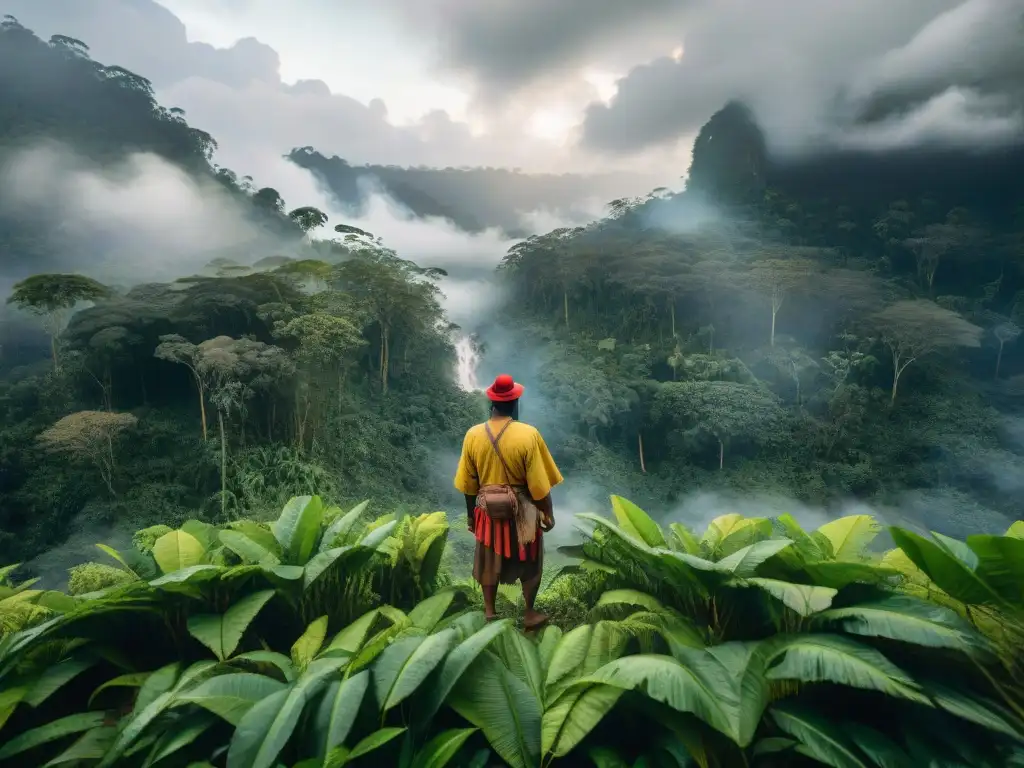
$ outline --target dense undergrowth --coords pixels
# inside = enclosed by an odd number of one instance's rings
[[[1001,535],[974,535],[965,542],[892,528],[893,549],[872,546],[881,529],[869,515],[847,516],[806,532],[787,514],[775,519],[721,515],[701,535],[675,523],[663,529],[631,502],[613,496],[614,519],[581,514],[582,544],[564,552],[578,561],[548,580],[539,600],[553,624],[532,637],[519,632],[510,618],[485,623],[473,586],[453,579],[444,555],[449,529],[443,513],[372,519],[363,503],[346,512],[308,496],[292,498],[271,525],[243,520],[217,527],[196,521],[141,530],[123,552],[99,544],[107,562],[76,566],[67,594],[16,583],[9,567],[0,605],[0,765],[286,768],[372,764],[416,767],[512,765],[685,766],[1003,766],[1024,763],[1024,522]]]

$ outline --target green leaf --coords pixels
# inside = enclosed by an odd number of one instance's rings
[[[620,496],[612,495],[611,500],[612,509],[615,517],[619,524],[625,532],[641,541],[650,547],[666,547],[667,543],[659,526],[641,509],[636,505]]]
[[[671,656],[648,654],[620,658],[606,664],[596,671],[579,679],[578,684],[599,683],[627,690],[635,690],[679,712],[692,713],[716,730],[733,738],[735,716],[727,711],[717,692],[728,687],[728,678],[717,665],[705,664],[695,667],[684,665]]]
[[[1016,521],[1010,525],[1005,534],[1005,536],[1019,539],[1024,539],[1024,521]]]
[[[86,732],[68,748],[45,764],[42,768],[50,768],[54,766],[70,764],[80,765],[85,761],[97,761],[104,757],[112,745],[118,733],[118,726],[101,726]]]
[[[39,706],[62,687],[84,671],[94,666],[95,661],[91,659],[65,659],[46,668],[34,681],[28,689],[23,699],[26,704],[33,707]]]
[[[1024,732],[1012,724],[1011,715],[993,702],[982,698],[971,696],[932,680],[922,681],[925,692],[938,707],[961,719],[974,723],[994,732],[1003,734],[1020,743],[1024,743]]]
[[[273,678],[258,674],[243,672],[215,676],[203,682],[178,698],[180,702],[198,705],[220,717],[232,725],[237,726],[244,715],[258,702],[285,689],[285,684]]]
[[[655,598],[643,592],[631,589],[617,589],[602,593],[595,606],[599,608],[609,605],[629,605],[642,607],[650,611],[659,611],[664,610],[663,604]]]
[[[374,680],[376,697],[382,711],[390,710],[413,693],[439,664],[458,639],[457,633],[449,629],[424,638],[415,636],[399,639],[383,651],[374,666]]]
[[[802,567],[816,585],[840,589],[853,583],[878,584],[893,580],[902,575],[899,570],[875,563],[842,561],[822,561],[822,562],[806,564]]]
[[[181,530],[174,530],[158,538],[153,546],[152,554],[161,570],[165,574],[200,564],[205,554],[203,545],[193,536]]]
[[[336,634],[321,655],[336,652],[340,652],[349,656],[354,655],[364,643],[371,628],[381,615],[380,609],[373,609],[360,617]]]
[[[777,580],[758,577],[731,581],[728,585],[740,587],[753,586],[767,593],[800,615],[806,617],[829,608],[833,599],[837,595],[837,590],[826,587],[798,584]]]
[[[466,728],[464,729],[449,729],[438,734],[427,743],[418,753],[413,761],[411,768],[443,768],[452,760],[469,737],[479,730],[475,728]]]
[[[771,539],[756,542],[736,551],[721,560],[717,561],[715,570],[743,578],[755,576],[758,567],[763,563],[784,549],[792,545],[791,541],[784,539]]]
[[[116,677],[102,684],[93,691],[88,701],[88,706],[91,706],[98,695],[103,691],[109,688],[118,687],[138,687],[144,684],[151,672],[139,672],[137,673],[130,673]]]
[[[370,680],[370,674],[367,669],[342,681],[330,682],[314,715],[313,725],[317,746],[318,756],[322,761],[336,747],[343,745],[350,732],[365,696]]]
[[[296,671],[289,658],[277,652],[260,650],[240,654],[231,658],[231,663],[246,662],[258,664],[268,664],[277,668],[282,674],[285,680],[289,682],[293,680],[296,675]]]
[[[854,561],[863,559],[868,545],[876,538],[882,528],[871,515],[862,515],[845,516],[828,522],[816,529],[827,538],[831,545],[834,559],[841,561]]]
[[[428,633],[433,631],[451,605],[454,598],[454,591],[443,591],[420,602],[409,612],[408,617],[412,625],[421,629]]]
[[[772,680],[795,680],[803,682],[828,682],[880,692],[890,696],[928,704],[928,698],[921,693],[916,682],[878,651],[846,637],[835,635],[813,634],[779,638],[767,641],[773,644],[769,657],[769,662],[784,654],[782,661],[768,671],[767,677]]]
[[[541,704],[526,685],[502,664],[491,652],[478,655],[467,673],[461,676],[449,699],[452,708],[467,720],[482,731],[494,750],[512,768],[534,768],[539,765],[540,755]]]
[[[173,589],[174,585],[193,585],[212,580],[225,571],[224,567],[208,564],[197,564],[166,574],[148,582],[150,587],[157,587],[167,591],[183,591]]]
[[[139,574],[132,569],[121,554],[106,544],[98,543],[95,546],[103,552],[112,558],[130,574],[136,578],[140,578]]]
[[[312,661],[307,672],[285,689],[273,694],[254,705],[241,719],[230,742],[227,755],[227,768],[274,768],[279,754],[290,740],[307,701],[315,695],[326,682],[328,676],[337,672],[342,662],[332,659]]]
[[[288,501],[277,520],[273,523],[272,530],[283,551],[287,563],[299,565],[305,565],[310,558],[318,540],[323,513],[323,505],[319,496],[298,496]]]
[[[700,542],[694,534],[685,526],[677,522],[669,523],[670,537],[668,545],[673,549],[695,556],[700,554]]]
[[[226,529],[219,532],[219,538],[222,544],[247,563],[263,565],[275,565],[280,564],[280,559],[274,552],[257,542],[247,535],[235,530]]]
[[[89,730],[102,725],[106,716],[104,712],[83,712],[54,720],[36,728],[24,732],[6,742],[0,749],[0,760],[4,760],[44,744],[61,739],[67,736]]]
[[[328,624],[328,616],[324,615],[310,623],[301,637],[293,644],[290,654],[293,665],[300,670],[304,670],[315,657],[319,651],[326,636]]]
[[[913,532],[892,526],[890,532],[896,544],[918,568],[922,570],[938,587],[954,598],[968,604],[1000,604],[1000,597],[975,572],[978,562],[977,556],[961,542],[954,542],[962,545],[963,549],[950,547],[949,542],[954,540],[931,541]]]
[[[357,743],[348,754],[348,760],[350,761],[363,756],[383,746],[406,731],[406,728],[402,728],[390,727],[381,729],[372,733]]]
[[[775,703],[770,711],[773,719],[780,729],[800,742],[797,751],[819,762],[834,768],[874,768],[871,764],[864,762],[844,734],[844,724],[840,722],[832,722],[790,702],[784,701]]]
[[[973,535],[967,538],[967,544],[978,557],[977,573],[979,578],[992,587],[1000,596],[1017,607],[1024,607],[1024,537],[1020,538],[1009,536]]]
[[[231,606],[223,615],[204,614],[188,617],[187,626],[190,634],[209,648],[220,661],[224,661],[235,652],[247,628],[266,604],[275,594],[273,590],[266,590],[248,595]]]
[[[319,547],[321,553],[338,545],[339,539],[342,544],[356,522],[368,506],[370,500],[364,500],[347,513],[338,517],[323,533]]]
[[[303,578],[305,588],[307,588],[326,572],[340,559],[344,558],[346,565],[351,567],[353,572],[364,562],[373,556],[373,551],[365,547],[359,546],[346,546],[327,550],[314,555],[305,566]]]
[[[170,755],[179,753],[217,723],[217,719],[206,712],[196,712],[177,721],[160,735],[145,763],[143,768],[149,768]]]
[[[512,624],[507,618],[487,624],[481,629],[468,637],[448,653],[440,667],[437,678],[427,691],[426,699],[417,713],[421,722],[426,723],[434,716],[464,674],[482,653],[498,636],[512,628]]]
[[[601,685],[574,687],[564,692],[550,705],[546,707],[542,719],[541,734],[542,754],[551,754],[555,757],[563,757],[576,747],[598,724],[615,705],[625,691],[621,688]]]
[[[990,645],[971,625],[954,611],[934,603],[909,596],[896,594],[874,601],[823,611],[813,618],[815,623],[824,625],[835,624],[848,633],[872,637],[882,637],[919,646],[954,649],[969,654],[988,651]]]

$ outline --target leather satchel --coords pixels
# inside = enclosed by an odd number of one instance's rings
[[[511,484],[512,475],[498,445],[500,439],[511,422],[509,419],[496,437],[491,431],[489,424],[485,424],[485,428],[494,450],[501,463],[508,483],[502,484],[489,484],[481,487],[477,496],[477,506],[483,509],[492,520],[499,521],[514,519],[519,509],[519,498],[515,488]]]

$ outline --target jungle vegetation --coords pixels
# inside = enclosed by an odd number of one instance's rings
[[[584,543],[566,553],[578,559],[548,583],[540,600],[556,623],[529,637],[516,629],[512,617],[486,623],[474,585],[452,579],[445,560],[446,514],[372,518],[363,502],[347,512],[308,496],[292,498],[271,524],[242,519],[218,527],[198,520],[140,530],[125,551],[99,544],[104,562],[81,564],[72,570],[69,594],[6,580],[0,601],[0,765],[301,767],[354,765],[441,766],[772,766],[1010,766],[1024,759],[1024,578],[1024,522],[999,535],[973,535],[965,541],[891,528],[894,549],[876,547],[880,526],[868,515],[846,516],[807,532],[792,518],[718,517],[702,533],[676,523],[664,529],[632,502],[612,496],[613,517],[581,515]]]
[[[730,104],[701,131],[686,192],[615,201],[602,221],[529,237],[510,251],[500,269],[517,335],[483,327],[482,342],[539,393],[528,407],[567,477],[595,478],[653,511],[613,496],[613,518],[579,515],[582,543],[559,553],[573,564],[549,570],[540,600],[554,624],[532,638],[515,630],[515,592],[503,590],[505,620],[485,624],[458,539],[448,529],[451,469],[438,460],[481,415],[482,403],[452,381],[453,328],[440,308],[437,271],[419,267],[370,234],[211,163],[213,139],[158,103],[144,77],[93,61],[84,42],[58,36],[45,43],[9,17],[0,26],[0,163],[41,137],[62,141],[99,164],[147,150],[225,188],[288,252],[254,259],[232,252],[175,281],[119,287],[89,278],[87,248],[73,265],[45,217],[0,216],[0,257],[11,284],[0,365],[0,562],[10,563],[0,578],[0,760],[10,765],[163,766],[532,766],[1003,766],[1024,764],[1024,583],[1018,442],[1024,239],[1019,157],[871,159],[822,158],[812,166],[777,162],[744,108]],[[815,505],[853,497],[906,510],[907,524],[887,528],[870,515],[845,515],[811,531],[791,517],[719,516],[706,526],[685,526],[663,513],[696,489],[781,494]],[[101,545],[96,555],[55,576],[30,562],[74,534]],[[49,91],[29,91],[15,73],[27,65],[48,74]]]

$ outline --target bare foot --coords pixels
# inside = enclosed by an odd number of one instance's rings
[[[524,627],[528,632],[539,628],[546,624],[548,620],[548,616],[536,611],[527,611],[524,616]]]

